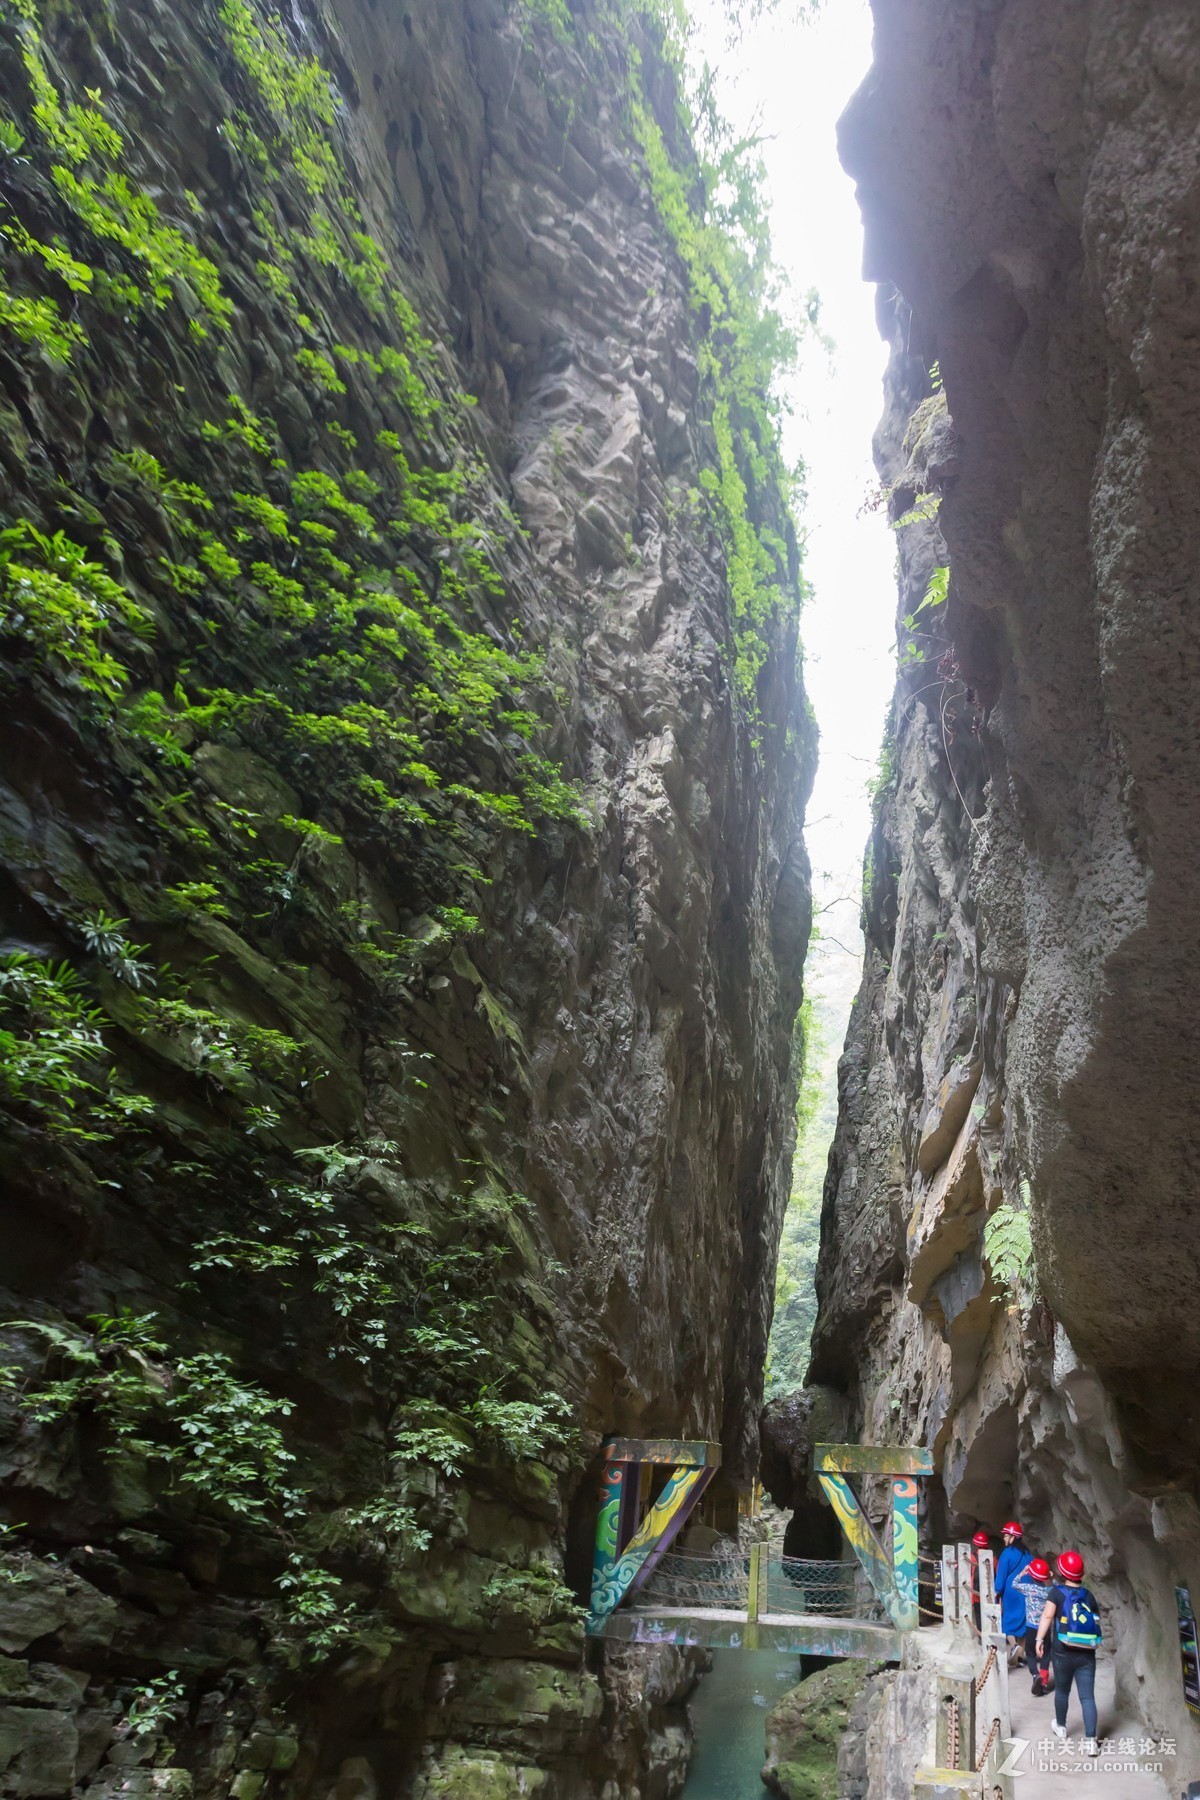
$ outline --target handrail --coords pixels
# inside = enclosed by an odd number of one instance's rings
[[[765,1542],[744,1551],[731,1546],[727,1554],[666,1551],[634,1604],[645,1610],[660,1610],[665,1606],[696,1606],[780,1615],[840,1617],[868,1622],[886,1617],[856,1564],[826,1559],[808,1559],[771,1554],[771,1546]]]
[[[982,1792],[1012,1800],[1013,1781],[1005,1771],[1005,1748],[1011,1733],[1008,1681],[1007,1641],[1002,1629],[1001,1607],[995,1596],[993,1552],[974,1553],[969,1544],[944,1545],[940,1561],[944,1633],[934,1640],[936,1654],[932,1667],[931,1764],[918,1770],[915,1792],[922,1796],[944,1792],[950,1784],[943,1779],[948,1772],[981,1778]],[[929,1568],[933,1559],[921,1558]]]

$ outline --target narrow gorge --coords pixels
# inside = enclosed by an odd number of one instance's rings
[[[679,1653],[586,1664],[577,1598],[590,1572],[597,1444],[611,1430],[717,1440],[730,1505],[752,1480],[774,1258],[791,1145],[792,1042],[810,914],[801,816],[815,751],[798,668],[799,565],[745,273],[688,236],[698,178],[661,29],[637,10],[599,5],[567,29],[554,10],[483,0],[422,6],[3,2],[3,520],[5,954],[0,968],[6,1124],[1,1763],[12,1795],[465,1795],[666,1793],[687,1757]]]
[[[605,1445],[643,1446],[614,1554],[653,1519],[670,1448],[719,1464],[682,1541],[737,1573],[749,1627],[771,1554],[855,1567],[812,1472],[817,1443],[918,1456],[921,1556],[1020,1516],[1038,1549],[1082,1551],[1115,1668],[1114,1720],[1171,1745],[1156,1793],[1200,1779],[1200,1701],[1181,1686],[1178,1589],[1200,1599],[1196,1170],[1197,730],[1200,390],[1200,16],[1187,0],[873,0],[874,62],[839,126],[888,359],[868,516],[897,549],[897,678],[874,779],[862,895],[863,973],[845,1044],[821,1218],[812,1340],[763,1391],[805,1056],[813,881],[803,833],[819,745],[800,641],[806,600],[804,474],[822,432],[786,416],[800,299],[781,289],[749,133],[720,126],[682,3],[603,0],[0,0],[0,1137],[0,1794],[15,1800],[680,1800],[704,1670],[764,1642],[649,1624],[628,1646],[596,1629],[593,1570]],[[947,1595],[922,1576],[923,1625],[804,1681],[770,1714],[767,1780],[786,1800],[881,1800],[992,1788],[927,1785],[935,1707],[923,1641]],[[884,1460],[859,1485],[889,1556],[893,1487]],[[773,5],[721,7],[722,56]],[[862,758],[873,763],[882,722],[857,705]],[[856,707],[852,662],[829,691]]]

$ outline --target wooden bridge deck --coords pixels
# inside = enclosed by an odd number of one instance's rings
[[[606,1617],[590,1634],[630,1644],[669,1644],[715,1648],[752,1649],[843,1658],[860,1657],[899,1661],[902,1634],[889,1625],[810,1613],[763,1612],[753,1622],[746,1612],[725,1608],[663,1608],[634,1606],[619,1609]]]

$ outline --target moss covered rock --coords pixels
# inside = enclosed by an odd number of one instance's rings
[[[765,1785],[786,1800],[837,1800],[837,1751],[851,1711],[873,1667],[863,1660],[839,1662],[810,1676],[789,1691],[768,1716],[766,1724],[767,1760],[761,1775]]]
[[[448,1756],[419,1777],[414,1792],[415,1800],[519,1800],[518,1796],[534,1795],[545,1788],[547,1778],[544,1772],[535,1767],[515,1768],[508,1763],[485,1755],[471,1753],[453,1748]]]

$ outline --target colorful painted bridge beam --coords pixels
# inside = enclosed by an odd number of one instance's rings
[[[914,1630],[919,1624],[918,1589],[917,1476],[933,1474],[932,1452],[920,1447],[845,1445],[816,1445],[812,1456],[818,1479],[861,1566],[897,1630]],[[892,1475],[892,1540],[890,1557],[878,1538],[845,1477],[852,1472]]]
[[[918,1579],[917,1481],[913,1475],[894,1476],[892,1484],[892,1572],[896,1595],[896,1605],[890,1616],[900,1630],[914,1630],[919,1626]]]
[[[900,1607],[899,1593],[893,1575],[892,1564],[870,1522],[862,1510],[857,1497],[842,1474],[822,1470],[818,1477],[821,1488],[833,1508],[846,1539],[867,1576],[875,1593],[891,1619],[896,1622]]]
[[[722,1450],[719,1444],[708,1441],[612,1438],[604,1441],[603,1454],[607,1461],[629,1463],[678,1466],[706,1466],[715,1471],[721,1464]]]
[[[622,1601],[644,1583],[689,1516],[695,1504],[720,1465],[721,1446],[705,1441],[610,1439],[603,1447],[604,1462],[593,1565],[588,1628],[594,1634]],[[635,1523],[643,1465],[671,1467],[665,1487],[639,1526]]]
[[[922,1447],[817,1444],[812,1451],[814,1470],[819,1473],[824,1470],[835,1472],[922,1476],[931,1476],[934,1472],[932,1452]]]
[[[628,1493],[637,1489],[637,1466],[633,1463],[606,1456],[601,1481],[591,1584],[591,1610],[595,1617],[598,1594],[620,1555],[622,1514]]]

